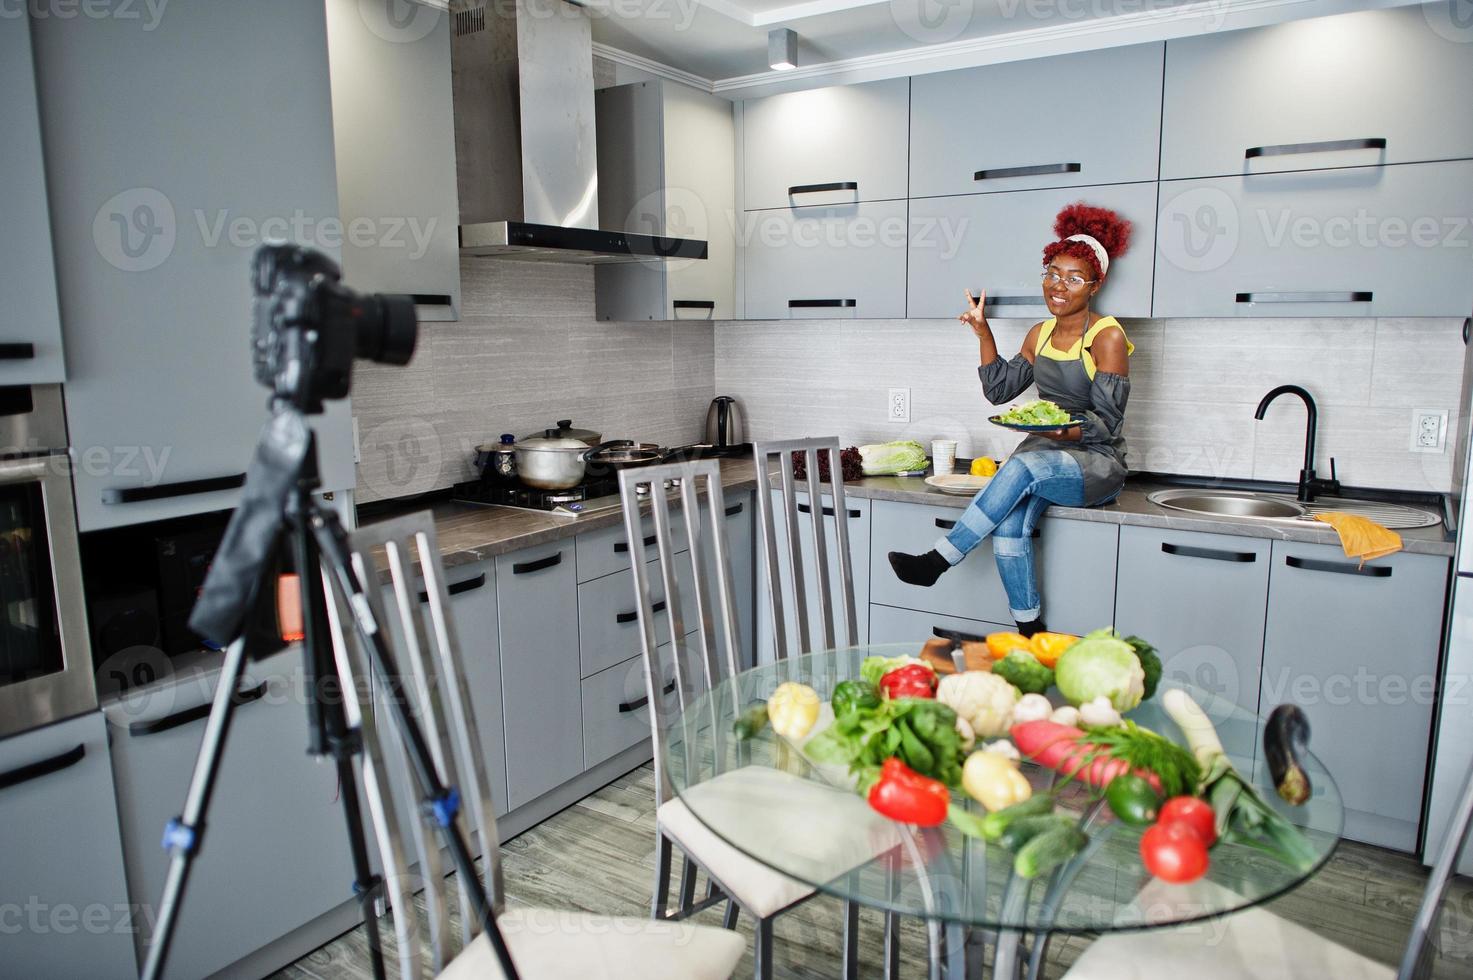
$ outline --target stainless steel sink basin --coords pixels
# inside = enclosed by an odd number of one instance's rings
[[[1305,509],[1296,502],[1254,495],[1224,492],[1187,490],[1189,491],[1163,491],[1150,495],[1152,501],[1169,508],[1207,515],[1247,518],[1297,518],[1305,515]]]
[[[1441,523],[1440,514],[1403,504],[1321,497],[1308,505],[1274,494],[1186,488],[1176,488],[1150,492],[1147,499],[1163,507],[1204,516],[1234,518],[1273,524],[1302,524],[1313,520],[1313,514],[1335,511],[1362,515],[1388,528],[1403,529],[1434,526]]]

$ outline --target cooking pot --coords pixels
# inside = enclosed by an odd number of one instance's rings
[[[591,450],[587,444],[577,438],[559,438],[533,437],[518,441],[515,445],[516,473],[523,483],[534,488],[552,490],[571,488],[581,482],[585,476],[586,458]]]
[[[636,443],[630,440],[616,440],[600,444],[588,453],[586,459],[588,469],[598,473],[654,464],[664,460],[667,454],[660,446],[650,443]]]
[[[571,420],[559,420],[554,428],[550,428],[525,436],[522,440],[528,440],[537,438],[554,439],[574,439],[584,443],[586,447],[598,447],[602,441],[601,433],[591,430],[573,428]]]

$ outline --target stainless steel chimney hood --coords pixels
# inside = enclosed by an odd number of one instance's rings
[[[706,259],[707,242],[599,228],[591,25],[583,9],[563,0],[453,0],[452,75],[462,255],[594,264],[673,258]]]

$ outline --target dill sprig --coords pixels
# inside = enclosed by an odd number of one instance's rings
[[[1120,726],[1087,729],[1080,742],[1094,745],[1098,755],[1123,761],[1132,768],[1156,773],[1166,797],[1194,794],[1201,778],[1201,769],[1195,757],[1185,748],[1151,730],[1127,720]]]

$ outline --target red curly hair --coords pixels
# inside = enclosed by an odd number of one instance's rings
[[[1127,250],[1132,230],[1131,222],[1108,209],[1077,202],[1064,207],[1058,214],[1054,224],[1054,232],[1060,239],[1048,245],[1043,249],[1043,261],[1045,266],[1062,253],[1077,258],[1086,263],[1095,279],[1104,277],[1096,254],[1088,244],[1080,241],[1065,241],[1069,236],[1080,234],[1090,235],[1101,243],[1112,262]]]

